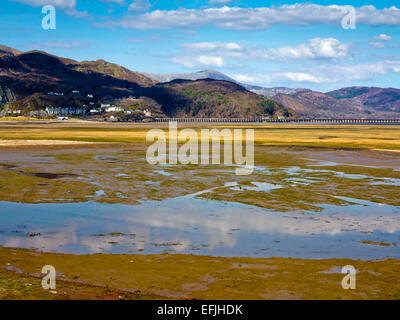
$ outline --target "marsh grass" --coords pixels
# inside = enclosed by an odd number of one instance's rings
[[[25,151],[23,161],[7,162],[7,166],[0,167],[0,200],[30,203],[73,202],[81,202],[94,201],[104,203],[139,204],[148,200],[161,201],[170,198],[188,195],[211,189],[213,190],[197,196],[199,198],[248,204],[278,211],[301,211],[306,210],[321,211],[324,205],[351,205],[338,197],[348,197],[364,200],[370,200],[393,205],[400,205],[400,185],[385,184],[385,179],[400,179],[400,172],[388,167],[380,168],[352,165],[312,166],[313,162],[305,159],[317,151],[302,147],[276,147],[256,146],[256,168],[251,176],[235,176],[236,165],[197,165],[151,166],[145,159],[145,144],[130,147],[84,148],[71,148],[67,151],[46,149]],[[247,190],[242,186],[253,186],[253,182],[275,184],[282,188],[268,191]],[[356,151],[351,151],[352,162],[356,157],[364,158]],[[53,179],[45,179],[47,171],[56,178],[59,173],[61,178]],[[340,174],[350,174],[363,175],[356,179],[351,176],[340,176]],[[238,188],[226,187],[226,183],[237,183]],[[370,161],[379,161],[379,153]],[[325,149],[320,149],[318,154],[326,154]],[[42,154],[44,161],[39,161]],[[103,194],[97,194],[100,189]],[[167,172],[168,176],[160,173]]]
[[[222,299],[382,299],[400,299],[400,284],[398,280],[400,273],[400,260],[356,261],[341,259],[319,260],[311,260],[276,258],[263,259],[245,258],[223,258],[202,256],[173,254],[151,255],[119,255],[115,254],[89,255],[75,255],[44,253],[34,253],[28,250],[0,248],[0,289],[0,297],[11,299],[48,299],[79,298],[77,292],[81,293],[81,298],[91,299],[113,298],[112,293],[118,293],[114,298],[118,299],[118,295],[128,299]],[[41,267],[46,264],[54,265],[61,274],[57,279],[57,294],[53,296],[39,287],[39,280],[29,274],[40,274]],[[343,290],[340,284],[343,277],[341,273],[330,271],[348,264],[357,266],[357,290]],[[22,274],[11,274],[3,270],[8,264],[22,271]]]
[[[235,125],[214,125],[204,126],[196,125],[190,126],[183,124],[178,126],[181,129],[189,127],[198,131],[202,128],[255,129],[255,144],[262,145],[304,146],[313,147],[360,149],[385,149],[400,150],[400,128],[396,126],[329,126],[279,125],[255,125],[251,126]],[[35,140],[45,139],[50,140],[66,140],[80,142],[125,143],[145,143],[147,131],[153,128],[161,128],[167,130],[167,127],[159,124],[146,125],[131,125],[89,124],[85,123],[79,124],[39,124],[20,125],[16,124],[12,125],[0,125],[0,139],[22,140],[26,139]]]

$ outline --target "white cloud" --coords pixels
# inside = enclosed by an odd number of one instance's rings
[[[282,73],[281,76],[286,79],[290,80],[294,82],[303,82],[320,83],[321,81],[321,79],[311,74],[299,72],[285,72],[287,73]]]
[[[89,15],[87,11],[79,11],[75,9],[69,9],[64,12],[68,15],[72,16],[76,18],[82,18],[89,17]]]
[[[199,56],[191,57],[176,57],[171,59],[172,62],[180,64],[186,67],[191,69],[201,67],[223,67],[224,65],[223,58],[218,56],[198,55]]]
[[[233,42],[203,42],[182,44],[184,51],[178,56],[174,57],[171,61],[182,65],[188,68],[195,68],[204,66],[213,67],[222,67],[224,64],[224,60],[239,60],[243,61],[256,60],[288,61],[306,59],[323,59],[336,61],[338,59],[346,57],[349,52],[349,44],[342,43],[338,40],[333,38],[321,39],[323,38],[315,38],[306,43],[291,47],[269,48],[249,47]]]
[[[369,44],[370,46],[380,49],[385,48],[385,43],[381,41],[370,41]]]
[[[114,3],[121,4],[125,3],[125,0],[100,0],[101,2],[110,3]]]
[[[255,54],[266,59],[278,60],[297,59],[334,59],[346,57],[348,54],[350,44],[341,43],[339,40],[332,38],[316,38],[311,40],[307,43],[292,47],[288,46],[275,49],[267,49],[259,50]]]
[[[109,26],[118,25],[126,28],[143,29],[193,28],[212,25],[222,28],[237,30],[258,30],[265,29],[272,25],[307,25],[326,24],[340,26],[343,18],[347,13],[345,6],[330,5],[326,6],[309,3],[303,3],[299,4],[252,8],[230,7],[225,6],[220,8],[191,9],[181,8],[174,10],[157,10],[140,15],[130,16],[126,16],[120,20],[116,21],[110,21],[102,26]],[[394,6],[388,8],[378,9],[370,5],[356,8],[357,14],[357,23],[360,24],[373,26],[386,25],[400,25],[400,9]]]
[[[392,40],[392,37],[386,34],[380,34],[380,35],[374,38],[374,40],[369,42],[370,45],[376,48],[385,48],[387,42]]]
[[[249,75],[243,74],[235,74],[231,76],[234,79],[238,82],[245,83],[252,83],[257,81],[258,80],[254,77]]]
[[[58,49],[67,49],[82,48],[86,48],[92,44],[92,42],[88,41],[72,41],[68,42],[60,41],[43,41],[39,42],[31,43],[24,46],[32,48],[39,50]]]
[[[400,61],[396,60],[384,60],[386,61],[374,62],[376,63],[363,64],[344,66],[338,66],[334,67],[331,73],[333,75],[333,79],[331,81],[339,82],[343,79],[347,81],[352,81],[359,80],[363,81],[370,80],[377,76],[381,75],[385,75],[389,73],[396,73],[400,72]],[[325,72],[322,68],[320,72]]]
[[[384,34],[380,34],[377,38],[376,36],[376,40],[387,41],[391,41],[392,39],[392,37],[388,35]]]
[[[63,9],[75,9],[76,7],[76,0],[11,0],[9,1],[17,2],[33,6],[39,6],[52,5],[58,8]]]
[[[233,2],[235,0],[210,0],[209,3],[211,5],[226,4]]]
[[[221,57],[213,56],[198,56],[197,59],[198,62],[205,66],[211,66],[222,67],[223,65],[223,61]]]
[[[130,11],[147,11],[151,6],[151,2],[150,4],[149,0],[134,0],[130,5],[128,9]]]
[[[315,38],[306,43],[295,46],[288,46],[277,48],[248,47],[234,42],[211,42],[189,43],[183,45],[184,53],[181,55],[186,57],[191,56],[195,56],[199,54],[215,55],[223,57],[226,59],[243,60],[264,60],[285,61],[305,59],[320,59],[335,60],[346,57],[349,53],[350,44],[343,43],[336,39],[332,38]]]
[[[32,6],[37,7],[48,5],[52,5],[57,8],[62,9],[63,9],[66,14],[77,18],[87,17],[90,15],[85,11],[80,11],[76,10],[76,0],[8,0],[10,1],[17,2],[28,5]]]
[[[133,43],[140,43],[153,42],[160,41],[162,40],[160,35],[156,34],[154,34],[147,37],[133,37],[126,39],[126,42]]]
[[[231,75],[236,81],[249,82],[261,85],[267,85],[273,83],[285,83],[293,85],[300,85],[303,83],[319,84],[338,83],[338,84],[371,80],[378,76],[382,76],[392,73],[400,73],[400,60],[387,60],[378,62],[366,64],[346,65],[321,66],[305,70],[285,71],[269,71],[264,74],[253,74],[245,75],[241,74]]]
[[[242,50],[244,47],[236,43],[232,42],[224,43],[226,42],[201,42],[197,43],[192,43],[184,44],[183,46],[188,49],[192,50],[201,51],[209,51],[222,49],[225,50]]]

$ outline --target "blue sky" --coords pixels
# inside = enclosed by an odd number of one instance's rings
[[[400,87],[400,4],[392,1],[320,1],[308,2],[292,1],[198,0],[192,1],[170,0],[4,0],[2,4],[0,26],[0,43],[24,51],[37,49],[80,61],[102,59],[122,65],[132,70],[153,73],[177,73],[212,69],[220,71],[240,81],[270,87],[275,86],[304,87],[322,91],[327,91],[346,86],[367,86]],[[56,30],[43,30],[41,7],[45,5],[55,5],[56,10]],[[354,6],[356,16],[355,30],[342,28],[342,19],[350,14],[349,8],[343,6]]]

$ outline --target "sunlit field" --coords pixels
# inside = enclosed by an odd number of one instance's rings
[[[217,124],[211,125],[203,124],[199,125],[179,124],[178,128],[191,128],[199,130],[203,128],[230,128],[243,129],[248,128],[255,129],[255,144],[264,145],[284,145],[318,147],[343,148],[390,149],[396,150],[400,149],[400,130],[395,126],[379,125],[375,126],[365,125],[360,126],[346,125],[331,126],[327,125],[314,126],[310,125],[282,125],[276,124],[262,125],[233,125]],[[148,130],[155,128],[168,129],[168,124],[120,124],[86,123],[77,123],[28,124],[18,125],[17,123],[0,125],[0,140],[57,140],[122,143],[145,142]]]

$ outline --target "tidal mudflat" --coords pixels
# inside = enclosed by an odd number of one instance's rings
[[[397,155],[385,154],[375,151],[342,150],[338,151],[283,147],[256,147],[256,158],[259,162],[251,176],[235,176],[235,166],[215,165],[202,166],[168,165],[153,166],[147,163],[143,146],[125,146],[120,148],[107,147],[52,150],[17,150],[0,155],[0,210],[0,244],[4,246],[30,248],[47,251],[85,254],[90,253],[138,253],[156,254],[166,252],[192,253],[217,256],[270,257],[376,259],[400,257],[397,245],[400,239],[400,172],[396,170],[400,165]],[[384,247],[365,245],[367,241],[390,244]],[[34,238],[26,235],[33,232],[41,235]]]
[[[102,276],[101,284],[108,285],[107,275],[118,271],[118,263],[110,269],[104,268],[105,261],[120,260],[120,254],[128,254],[132,261],[153,261],[152,273],[181,261],[207,261],[202,272],[197,274],[186,270],[186,276],[193,277],[192,282],[179,282],[180,290],[171,290],[174,286],[166,285],[167,291],[149,290],[148,283],[135,283],[135,288],[146,292],[150,298],[165,297],[180,297],[217,298],[235,283],[234,279],[236,259],[247,265],[261,262],[269,265],[274,257],[278,274],[284,274],[283,265],[288,264],[293,277],[304,272],[299,270],[301,265],[312,263],[327,277],[335,275],[339,291],[341,274],[328,271],[341,265],[342,259],[381,275],[371,267],[374,261],[386,259],[378,265],[389,273],[386,277],[399,280],[395,265],[400,257],[400,158],[398,152],[309,146],[257,145],[255,151],[255,170],[251,176],[236,176],[234,165],[149,165],[146,160],[146,144],[138,141],[99,144],[4,148],[0,154],[0,239],[4,264],[23,270],[26,277],[35,272],[23,261],[23,256],[30,257],[38,253],[42,260],[55,258],[58,264],[79,259],[83,261],[105,260],[94,267]],[[330,291],[312,295],[313,288],[299,292],[292,288],[286,292],[278,290],[270,296],[265,292],[254,295],[245,284],[245,273],[250,277],[268,277],[270,267],[264,265],[240,271],[237,277],[237,294],[231,293],[232,298],[276,298],[283,297],[314,298],[364,298],[381,297],[392,298],[399,295],[399,289],[395,284],[387,297],[382,287],[373,296],[373,284],[356,296],[343,295],[331,287]],[[230,283],[226,278],[216,280],[217,263],[227,263],[226,274],[233,277]],[[125,289],[123,278],[114,283],[114,290]],[[97,282],[81,274],[79,278],[92,284]],[[17,263],[10,262],[13,254],[18,255]],[[166,266],[161,264],[155,260],[166,261]],[[9,273],[18,269],[8,268]],[[28,251],[10,248],[24,248]]]

